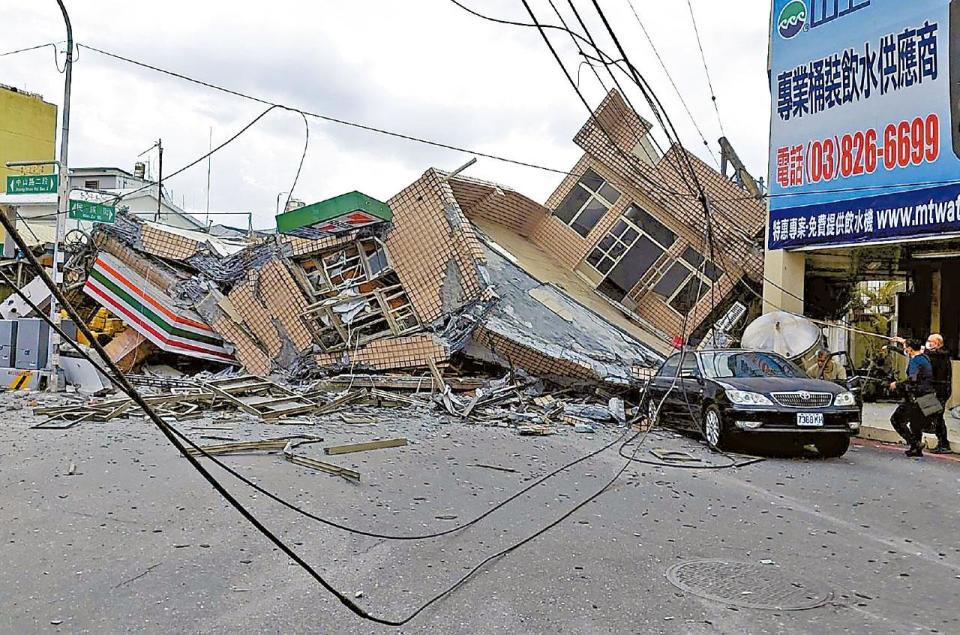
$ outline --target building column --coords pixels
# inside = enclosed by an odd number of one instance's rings
[[[765,254],[763,298],[763,314],[781,310],[801,314],[804,309],[804,287],[806,260],[805,254],[801,252],[790,252],[783,250],[767,250]]]
[[[942,293],[942,272],[939,268],[932,272],[931,306],[930,307],[931,333],[940,333],[941,329],[941,315]]]

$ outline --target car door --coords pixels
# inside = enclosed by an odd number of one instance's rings
[[[702,417],[703,387],[703,379],[696,354],[691,352],[685,355],[680,366],[680,376],[676,391],[676,409],[678,422],[682,427],[693,430],[699,430],[700,421]]]
[[[673,418],[670,412],[670,408],[668,402],[663,400],[676,378],[679,368],[680,359],[679,354],[669,357],[659,371],[650,382],[648,390],[648,403],[656,404],[659,410],[661,420],[665,421]]]

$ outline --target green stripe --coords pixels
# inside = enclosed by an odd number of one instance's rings
[[[170,335],[222,348],[222,340],[201,335],[194,332],[181,329],[172,325],[141,302],[129,294],[126,290],[115,283],[99,270],[95,269],[90,273],[92,277],[127,304],[150,320],[150,321]]]

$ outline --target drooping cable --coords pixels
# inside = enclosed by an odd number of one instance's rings
[[[304,148],[293,183],[287,195],[287,199],[283,211],[287,211],[299,180],[306,156],[308,151],[310,138],[310,127],[309,122],[306,116],[303,112],[298,111],[303,119],[305,130]]]
[[[567,171],[509,158],[502,156],[432,140],[327,115],[273,102],[262,98],[191,77],[184,74],[172,71],[98,48],[84,44],[77,44],[80,47],[114,59],[176,78],[220,92],[263,104],[279,107],[301,113],[309,117],[344,126],[453,151],[459,152],[525,167],[568,176]]]

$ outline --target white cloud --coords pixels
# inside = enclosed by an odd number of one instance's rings
[[[69,2],[76,40],[211,82],[320,113],[557,168],[569,169],[580,155],[571,139],[588,115],[535,30],[489,24],[463,12],[447,0],[372,0],[258,3],[169,0],[162,3],[100,2]],[[82,50],[75,66],[70,164],[132,167],[137,155],[161,137],[165,144],[164,166],[167,173],[206,152],[211,126],[215,144],[237,131],[265,107]],[[694,0],[727,134],[756,176],[766,172],[768,97],[766,82],[767,3],[756,0],[722,3]],[[430,167],[453,168],[467,160],[467,155],[311,120],[311,143],[295,196],[310,202],[356,188],[386,199]],[[212,209],[254,211],[258,227],[270,225],[278,193],[289,189],[303,148],[303,122],[295,113],[275,112],[213,159]],[[720,135],[685,2],[651,4],[633,0],[712,147]],[[702,143],[650,50],[625,0],[602,3],[630,57],[658,92],[687,146],[703,154]],[[0,23],[4,51],[65,37],[56,2],[23,3]],[[48,49],[0,58],[0,82],[42,93],[48,101],[61,102],[63,80],[54,67],[52,51]],[[483,159],[468,173],[506,183],[543,201],[561,179],[557,175]],[[168,184],[195,211],[205,207],[206,170],[200,166]],[[529,19],[520,3],[509,0],[465,0],[485,13],[525,22]],[[577,4],[594,35],[612,55],[615,50],[588,0]],[[574,74],[579,58],[568,36],[554,32],[551,37]],[[586,67],[581,85],[594,106],[604,94]],[[558,22],[547,2],[537,0],[533,4],[542,22]],[[640,92],[628,87],[629,96],[645,116]],[[571,24],[576,24],[566,2],[555,0]]]

